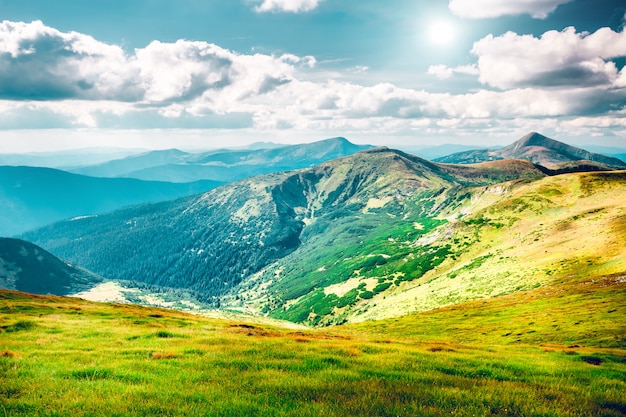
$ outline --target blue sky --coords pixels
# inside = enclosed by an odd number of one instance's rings
[[[75,0],[0,0],[0,147],[0,152],[95,146],[208,148],[264,141],[291,143],[342,135],[356,142],[392,145],[435,145],[446,143],[486,145],[507,144],[533,130],[570,143],[626,146],[626,35],[624,31],[625,1],[605,0],[301,0],[94,0],[87,2]]]

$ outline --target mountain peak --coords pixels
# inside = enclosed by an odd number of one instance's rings
[[[338,148],[355,148],[359,146],[355,144],[344,137],[334,137],[330,138],[308,144],[306,145],[315,146],[326,146]]]
[[[583,161],[590,161],[603,165],[606,170],[626,168],[626,164],[620,160],[615,158],[590,152],[547,137],[537,132],[530,132],[512,144],[501,149],[492,150],[488,149],[464,152],[437,159],[438,162],[453,163],[475,163],[506,159],[518,159],[527,160],[550,169],[558,170],[564,164]],[[603,168],[599,165],[595,168]]]
[[[536,146],[540,146],[549,147],[550,142],[558,142],[548,138],[547,137],[536,132],[530,132],[511,145],[513,147],[516,149],[519,149],[523,147]]]
[[[349,142],[351,145],[351,142],[347,139],[344,137],[339,136],[337,137],[329,138],[325,140],[320,141],[323,142],[336,142],[348,144]]]

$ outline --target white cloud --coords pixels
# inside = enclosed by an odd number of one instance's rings
[[[437,77],[437,78],[441,80],[445,80],[453,77],[454,73],[454,69],[445,65],[432,65],[428,68],[427,72],[429,75],[433,75]]]
[[[544,19],[560,5],[568,3],[574,0],[449,0],[449,9],[456,15],[463,18],[477,19],[486,18],[494,18],[509,15],[518,15],[527,14],[538,19]]]
[[[64,33],[38,22],[26,23],[3,22],[0,27],[0,129],[33,128],[219,128],[230,129],[253,128],[260,132],[268,131],[327,132],[332,134],[356,132],[381,135],[418,133],[427,135],[454,132],[462,135],[472,129],[516,129],[541,130],[542,125],[555,131],[554,120],[570,120],[568,130],[583,122],[586,130],[595,132],[618,125],[616,112],[626,106],[626,81],[626,72],[617,70],[609,59],[625,56],[624,34],[602,29],[593,34],[576,33],[574,29],[546,33],[540,38],[509,33],[500,37],[486,37],[475,44],[473,52],[478,58],[478,64],[455,67],[432,66],[428,73],[441,78],[462,74],[478,76],[481,82],[504,91],[481,89],[463,94],[435,93],[383,83],[366,86],[317,70],[315,57],[294,55],[240,54],[210,43],[182,40],[172,43],[154,41],[145,47],[128,52],[79,33]],[[561,78],[572,68],[583,68],[584,78]],[[366,71],[366,67],[353,67],[347,71]]]
[[[246,55],[233,52],[210,43],[181,40],[174,43],[153,42],[144,48],[135,49],[134,54],[126,54],[121,47],[100,42],[91,37],[74,32],[64,33],[46,26],[42,22],[16,23],[4,21],[0,26],[0,98],[19,100],[107,100],[139,103],[145,105],[166,105],[170,103],[201,101],[227,104],[238,101],[242,97],[261,95],[290,82],[298,68],[313,68],[316,63],[314,57],[285,54],[277,57],[263,54]]]
[[[0,96],[18,99],[65,99],[69,98],[135,100],[139,99],[143,93],[137,88],[138,69],[130,65],[123,51],[119,46],[102,43],[89,36],[74,32],[64,33],[46,26],[40,21],[29,23],[3,21],[0,25]]]
[[[626,32],[617,33],[608,28],[602,28],[592,34],[584,32],[578,34],[573,26],[561,31],[548,31],[539,38],[529,35],[519,35],[512,32],[496,37],[489,35],[474,44],[472,53],[478,57],[479,81],[484,84],[503,89],[532,86],[537,87],[562,87],[611,86],[624,81],[623,74],[619,74],[616,64],[609,59],[626,56]]]
[[[233,63],[231,54],[227,51],[214,45],[201,42],[193,42],[180,40],[175,43],[163,43],[156,41],[152,42],[145,48],[136,50],[134,63],[140,70],[141,85],[145,92],[145,100],[151,102],[176,101],[188,101],[200,96],[209,90],[218,90],[224,88],[233,82]]]
[[[318,7],[322,0],[263,0],[262,4],[254,8],[258,12],[287,12],[298,13],[312,11]]]
[[[445,80],[451,78],[455,73],[460,74],[473,75],[471,76],[479,75],[479,71],[477,65],[470,65],[458,66],[453,68],[445,65],[433,65],[428,68],[427,73],[436,77],[441,80]]]
[[[368,66],[358,65],[349,69],[349,71],[356,74],[360,74],[367,73],[370,69],[370,67]]]

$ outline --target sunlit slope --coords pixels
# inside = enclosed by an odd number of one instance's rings
[[[75,299],[36,296],[0,291],[0,408],[9,416],[143,415],[196,416],[303,416],[447,416],[451,415],[546,416],[620,416],[626,408],[623,397],[626,360],[622,342],[612,338],[620,330],[602,317],[624,315],[624,303],[618,304],[625,285],[615,278],[589,286],[575,299],[568,298],[572,291],[530,292],[528,297],[509,297],[467,304],[396,320],[321,330],[296,330],[261,324],[210,319],[171,311],[118,304],[97,304]],[[574,319],[560,313],[579,313],[587,309],[584,325],[569,322]],[[590,331],[582,338],[572,339],[567,332],[583,326]]]
[[[418,281],[406,284],[375,298],[364,313],[353,316],[357,320],[394,316],[411,311],[422,311],[468,300],[486,298],[537,287],[551,282],[577,277],[586,277],[626,272],[626,173],[607,173],[571,174],[547,178],[528,184],[491,187],[475,192],[468,208],[473,213],[443,226],[432,235],[431,244],[444,241],[450,244],[453,255]]]
[[[375,296],[405,281],[414,281],[450,256],[450,242],[418,244],[419,239],[449,221],[441,214],[446,210],[459,211],[476,185],[486,186],[512,179],[538,179],[545,175],[528,161],[501,161],[474,166],[455,166],[435,164],[397,151],[379,149],[358,154],[350,158],[333,161],[311,170],[296,174],[280,187],[281,195],[298,197],[285,200],[304,223],[298,248],[247,278],[222,298],[222,305],[265,313],[278,318],[316,325],[340,323]]]
[[[478,343],[502,345],[520,344],[541,345],[558,349],[587,347],[626,348],[626,273],[606,276],[596,276],[585,278],[570,278],[564,282],[551,283],[537,289],[518,292],[504,296],[468,302],[396,318],[365,322],[347,326],[358,331],[401,338],[414,338],[424,341],[456,343]]]
[[[432,190],[415,194],[399,203],[395,200],[362,211],[359,215],[328,226],[324,233],[315,234],[289,256],[265,269],[264,273],[249,282],[249,291],[239,291],[239,303],[254,306],[276,317],[318,325],[394,317],[413,312],[433,309],[469,300],[488,298],[534,288],[570,277],[585,277],[625,272],[626,262],[626,173],[567,174],[534,181],[517,181],[481,187],[450,189],[440,194]]]
[[[529,161],[507,160],[471,165],[436,164],[393,150],[379,148],[328,162],[314,168],[256,177],[221,187],[202,195],[156,205],[137,207],[92,218],[59,223],[27,235],[32,240],[61,257],[72,260],[104,276],[195,291],[213,305],[318,326],[398,316],[467,301],[488,298],[534,288],[572,276],[584,277],[626,272],[625,232],[626,172],[567,174],[551,177]]]

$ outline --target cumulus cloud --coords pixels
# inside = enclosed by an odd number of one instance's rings
[[[106,100],[140,103],[146,105],[166,105],[177,102],[190,102],[194,100],[221,102],[236,101],[239,97],[265,94],[289,82],[298,68],[312,68],[316,64],[314,57],[300,57],[290,54],[275,56],[260,54],[249,55],[239,54],[209,43],[180,40],[174,43],[153,42],[144,48],[136,49],[133,54],[126,54],[121,47],[100,42],[89,36],[73,32],[63,33],[38,21],[30,23],[15,23],[6,21],[0,24],[0,98],[19,100]]]
[[[578,87],[601,86],[621,86],[626,80],[624,70],[620,71],[611,59],[626,57],[626,32],[615,32],[609,28],[602,28],[591,34],[586,32],[578,33],[572,26],[562,31],[548,31],[538,38],[531,35],[519,35],[512,32],[496,37],[489,35],[474,44],[472,51],[478,58],[479,81],[484,84],[503,89],[523,87]]]
[[[92,37],[74,32],[64,33],[46,26],[40,21],[26,23],[5,21],[0,24],[0,97],[16,99],[27,99],[38,100],[75,98],[96,99],[114,99],[124,101],[138,100],[143,95],[136,82],[139,70],[128,63],[128,59],[120,47],[99,42]]]
[[[365,86],[341,77],[320,77],[314,57],[293,55],[241,54],[207,42],[181,40],[172,43],[154,42],[130,52],[79,33],[63,33],[40,22],[26,23],[3,22],[0,26],[0,129],[74,127],[127,129],[138,128],[244,128],[348,133],[366,131],[371,133],[414,132],[429,134],[454,129],[459,131],[531,120],[544,123],[551,118],[584,120],[589,124],[610,112],[617,114],[626,107],[626,73],[607,60],[625,56],[624,34],[602,29],[593,34],[577,33],[572,28],[561,32],[549,32],[538,38],[509,33],[500,37],[487,37],[475,43],[473,52],[478,58],[477,64],[456,67],[434,66],[429,69],[430,74],[443,79],[460,74],[478,76],[481,83],[504,91],[480,89],[462,94],[435,93],[383,83]],[[346,72],[365,72],[366,67],[354,67]]]
[[[256,12],[285,12],[298,13],[311,11],[317,8],[322,0],[264,0],[261,4],[255,7]]]
[[[441,80],[445,80],[451,78],[454,74],[479,75],[479,71],[477,65],[470,65],[458,66],[453,68],[445,65],[433,65],[428,68],[427,73],[436,77]]]
[[[475,19],[488,18],[494,18],[509,15],[518,15],[527,14],[538,19],[544,19],[560,5],[568,3],[574,0],[449,0],[449,9],[456,15],[463,18]]]

